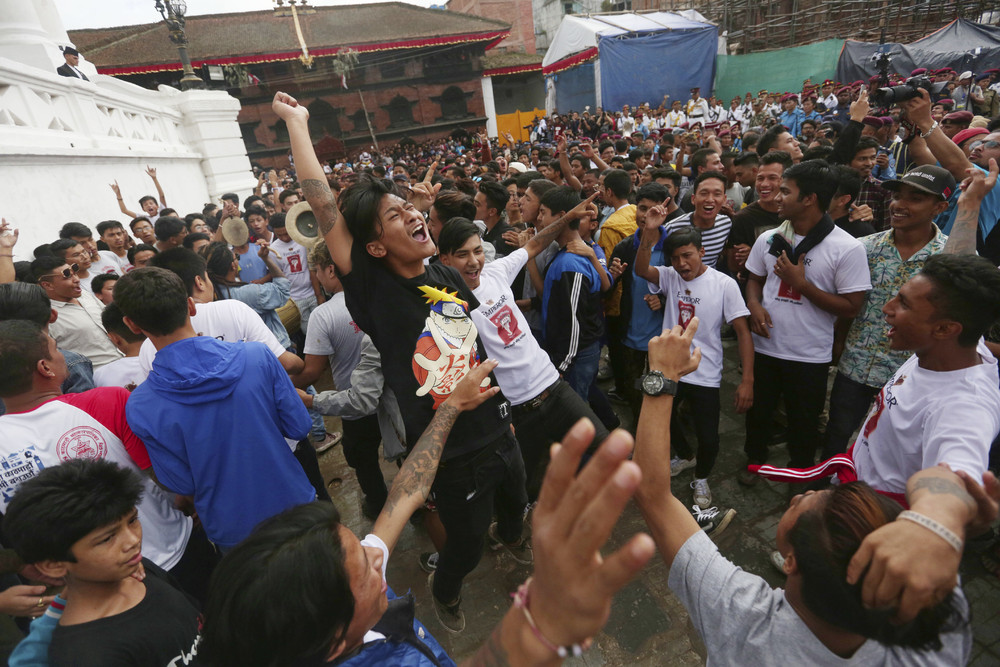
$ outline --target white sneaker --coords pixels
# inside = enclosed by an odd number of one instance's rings
[[[695,503],[702,509],[706,509],[711,506],[712,500],[712,495],[708,484],[707,479],[696,479],[690,485],[694,490],[693,498]]]
[[[689,459],[684,459],[678,456],[674,456],[671,460],[670,464],[671,474],[673,478],[685,470],[694,467],[697,462],[696,458]]]

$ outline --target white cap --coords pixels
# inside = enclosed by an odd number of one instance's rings
[[[972,72],[970,71],[964,71],[958,78],[958,80],[963,80],[965,79],[972,78]]]

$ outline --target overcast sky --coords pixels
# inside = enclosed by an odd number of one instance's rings
[[[155,0],[54,0],[59,10],[66,29],[93,28],[149,23],[162,20],[155,8]],[[190,16],[208,14],[250,11],[275,8],[275,0],[187,0],[188,12]],[[381,0],[312,0],[311,4],[315,6],[360,4],[364,2],[376,2]],[[443,5],[446,0],[402,0],[409,3],[426,7],[432,5]],[[1,0],[13,2],[22,0]]]

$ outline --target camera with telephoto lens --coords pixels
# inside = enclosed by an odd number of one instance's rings
[[[887,108],[905,101],[919,96],[919,89],[923,88],[933,95],[941,92],[946,87],[947,82],[935,83],[927,76],[916,76],[906,79],[904,83],[896,86],[879,88],[871,95],[872,101],[879,106]]]

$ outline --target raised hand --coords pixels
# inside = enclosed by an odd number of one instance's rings
[[[490,387],[489,375],[499,363],[492,359],[488,359],[470,370],[454,388],[445,403],[449,403],[460,411],[473,410],[491,397],[497,394],[500,390],[498,386]]]
[[[110,187],[118,198],[121,198],[121,193],[119,185],[118,185],[116,179],[113,183],[109,184]]]
[[[851,103],[849,109],[850,119],[860,122],[867,116],[869,115],[870,107],[867,89],[862,88],[862,89],[857,100]]]
[[[998,167],[996,159],[990,158],[989,163],[989,173],[987,174],[977,168],[970,168],[966,170],[967,177],[962,181],[961,186],[962,192],[959,198],[979,202],[981,202],[986,195],[993,189],[997,182],[998,178]]]
[[[626,269],[628,267],[628,263],[624,263],[616,256],[612,261],[608,268],[609,273],[613,280],[617,280]]]
[[[668,214],[667,207],[670,202],[669,198],[663,202],[652,207],[647,211],[644,224],[644,230],[655,230],[665,222]]]
[[[279,91],[275,95],[272,105],[273,111],[283,120],[287,121],[297,119],[308,120],[309,114],[307,107],[299,105],[298,101],[289,94]]]
[[[648,349],[650,369],[659,370],[666,378],[675,380],[696,370],[701,360],[701,347],[691,350],[694,336],[699,326],[699,318],[694,316],[683,331],[679,324],[668,330],[664,330],[661,335],[653,337],[649,342]]]
[[[574,426],[560,444],[552,446],[551,458],[533,517],[533,544],[535,571],[528,593],[528,608],[543,636],[558,646],[586,643],[606,624],[614,595],[648,562],[654,552],[653,540],[645,534],[637,534],[620,549],[603,557],[600,551],[629,499],[638,488],[641,476],[638,466],[627,459],[632,450],[631,436],[620,430],[613,432],[579,474],[576,474],[583,454],[593,439],[594,426],[584,418]]]
[[[16,244],[19,236],[19,230],[15,228],[13,230],[4,218],[0,218],[0,249],[8,250],[12,250]]]
[[[157,178],[157,170],[153,167],[147,166],[145,172],[151,179],[156,180]]]

